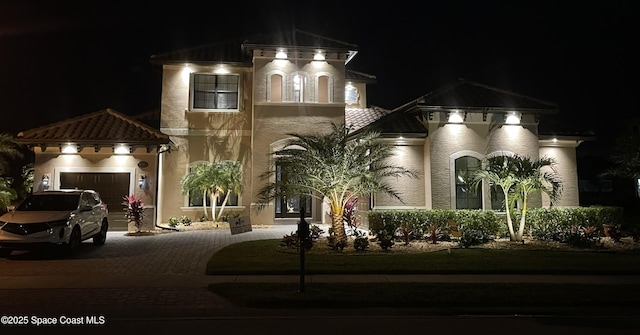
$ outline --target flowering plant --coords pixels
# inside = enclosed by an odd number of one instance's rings
[[[145,209],[143,202],[135,197],[135,195],[131,195],[129,196],[124,196],[122,204],[124,206],[125,216],[128,220],[128,222],[133,222],[136,228],[136,232],[140,232],[143,224],[144,214]]]

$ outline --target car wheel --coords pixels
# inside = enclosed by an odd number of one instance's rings
[[[104,219],[101,226],[100,232],[93,237],[93,243],[96,245],[102,245],[105,243],[107,235],[108,227],[108,223],[107,219]]]
[[[79,228],[75,227],[72,231],[68,242],[65,246],[65,253],[67,256],[71,256],[75,254],[77,251],[81,243],[81,233]]]
[[[2,258],[10,256],[11,252],[11,249],[1,248],[0,249],[0,257]]]

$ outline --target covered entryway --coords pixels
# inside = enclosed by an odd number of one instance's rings
[[[126,172],[60,172],[60,189],[92,189],[98,192],[103,200],[108,205],[110,230],[127,231],[128,224],[123,212],[121,204],[124,196],[129,195],[130,179],[130,173]]]

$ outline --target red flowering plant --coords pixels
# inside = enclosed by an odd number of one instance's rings
[[[125,212],[125,216],[128,220],[128,222],[133,222],[136,228],[136,232],[140,232],[143,224],[144,214],[145,209],[143,202],[135,197],[135,195],[131,195],[129,196],[124,196],[122,204]]]

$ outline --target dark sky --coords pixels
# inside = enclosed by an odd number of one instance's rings
[[[161,74],[153,70],[149,62],[150,55],[241,36],[294,27],[358,45],[360,52],[351,65],[351,69],[376,75],[379,82],[368,89],[369,104],[391,109],[440,87],[460,77],[559,104],[561,112],[557,119],[561,123],[601,132],[604,118],[620,113],[629,116],[637,114],[637,7],[633,1],[590,1],[574,6],[541,1],[494,2],[490,1],[444,1],[440,3],[408,1],[375,2],[371,1],[262,1],[255,5],[250,2],[226,3],[210,1],[211,5],[187,1],[165,6],[155,2],[120,5],[90,2],[46,2],[6,1],[0,4],[0,102],[2,119],[0,132],[10,134],[110,107],[130,116],[160,107]]]

